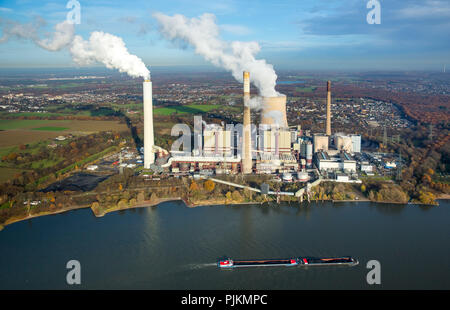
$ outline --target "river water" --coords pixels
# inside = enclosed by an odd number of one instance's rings
[[[326,203],[273,206],[218,206],[187,208],[180,202],[165,203],[155,207],[140,208],[110,213],[97,219],[88,208],[55,215],[40,217],[6,226],[0,233],[0,289],[73,289],[66,282],[66,262],[75,259],[81,263],[81,284],[76,288],[91,289],[380,289],[450,289],[450,202],[441,200],[439,207],[379,204],[363,202],[351,203]],[[263,258],[285,258],[303,256],[336,256],[350,255],[360,260],[360,265],[353,267],[266,267],[219,270],[216,266],[217,259],[224,256],[240,259]],[[381,267],[381,285],[369,285],[365,279],[369,270],[365,267],[369,260],[379,260]]]

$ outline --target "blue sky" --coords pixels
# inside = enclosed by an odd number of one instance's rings
[[[180,49],[164,39],[158,33],[156,21],[152,17],[152,13],[159,12],[170,15],[182,14],[188,17],[196,17],[204,13],[215,13],[224,40],[257,41],[261,47],[261,51],[257,56],[274,65],[275,69],[334,70],[442,70],[444,64],[450,65],[450,0],[381,0],[381,25],[369,25],[366,21],[366,16],[369,11],[366,7],[368,0],[287,0],[267,1],[243,0],[239,1],[169,0],[126,1],[80,0],[81,8],[81,24],[76,26],[76,33],[88,38],[90,32],[100,30],[122,37],[131,53],[136,54],[149,66],[173,66],[180,65],[203,66],[208,64],[190,48]],[[66,67],[74,65],[68,51],[48,52],[25,40],[11,39],[0,45],[0,67]],[[68,10],[66,6],[67,0],[48,1],[19,0],[15,1],[1,0],[0,5],[0,19],[26,23],[42,17],[47,23],[41,30],[43,35],[53,30],[54,25],[65,20]]]

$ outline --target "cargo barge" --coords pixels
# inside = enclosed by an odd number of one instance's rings
[[[223,260],[219,260],[218,265],[219,268],[225,268],[223,269],[242,267],[257,267],[270,266],[274,267],[279,266],[291,267],[296,266],[325,266],[340,265],[353,266],[358,265],[359,261],[349,256],[345,256],[343,257],[325,258],[305,257],[285,259],[278,259],[256,260],[235,260],[228,258]]]

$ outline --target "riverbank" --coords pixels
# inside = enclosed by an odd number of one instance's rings
[[[180,197],[174,197],[172,198],[158,198],[155,200],[147,200],[131,205],[121,206],[115,205],[104,208],[105,207],[100,208],[92,205],[72,205],[58,210],[50,211],[45,211],[23,217],[13,217],[0,224],[0,231],[2,231],[5,226],[18,222],[48,215],[54,215],[78,209],[90,208],[96,217],[102,217],[109,213],[124,210],[146,207],[153,207],[165,202],[182,201],[186,207],[193,208],[198,207],[211,206],[226,205],[230,206],[237,205],[251,205],[262,204],[276,201],[269,200],[262,202],[248,202],[229,200],[225,198],[223,199],[211,199],[189,202]],[[361,199],[357,200],[312,200],[308,203],[333,202],[331,203],[350,202],[373,202],[368,199]],[[435,200],[450,200],[450,195],[442,194]],[[372,203],[385,204],[402,204],[406,205],[412,203],[387,202],[374,202]],[[307,201],[300,202],[285,202],[292,205],[307,203]],[[413,203],[415,205],[425,205],[420,203]],[[429,205],[432,206],[438,206],[436,205]]]
[[[21,221],[23,221],[43,216],[50,215],[54,215],[62,213],[73,210],[88,208],[90,207],[87,205],[72,205],[58,210],[45,211],[34,214],[28,214],[27,216],[23,217],[12,217],[5,221],[4,223],[0,224],[0,231],[1,231],[8,225]]]
[[[102,207],[97,207],[93,205],[90,207],[92,211],[96,217],[102,217],[107,214],[113,212],[123,210],[138,208],[147,207],[151,207],[156,206],[162,203],[167,202],[178,201],[182,201],[186,203],[181,197],[176,197],[172,198],[160,198],[153,200],[145,200],[141,202],[128,206],[119,206],[119,204],[107,207],[106,208]]]

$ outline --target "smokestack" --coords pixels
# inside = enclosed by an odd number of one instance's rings
[[[327,97],[326,116],[326,135],[331,136],[331,81],[328,81],[327,84]]]
[[[243,126],[243,143],[242,172],[245,174],[252,174],[252,168],[251,145],[251,117],[249,104],[250,96],[250,74],[247,70],[243,72],[244,90],[244,103]]]
[[[144,116],[144,168],[149,169],[150,165],[154,163],[154,156],[153,149],[154,141],[153,122],[152,99],[152,82],[147,78],[143,83],[143,94]]]

